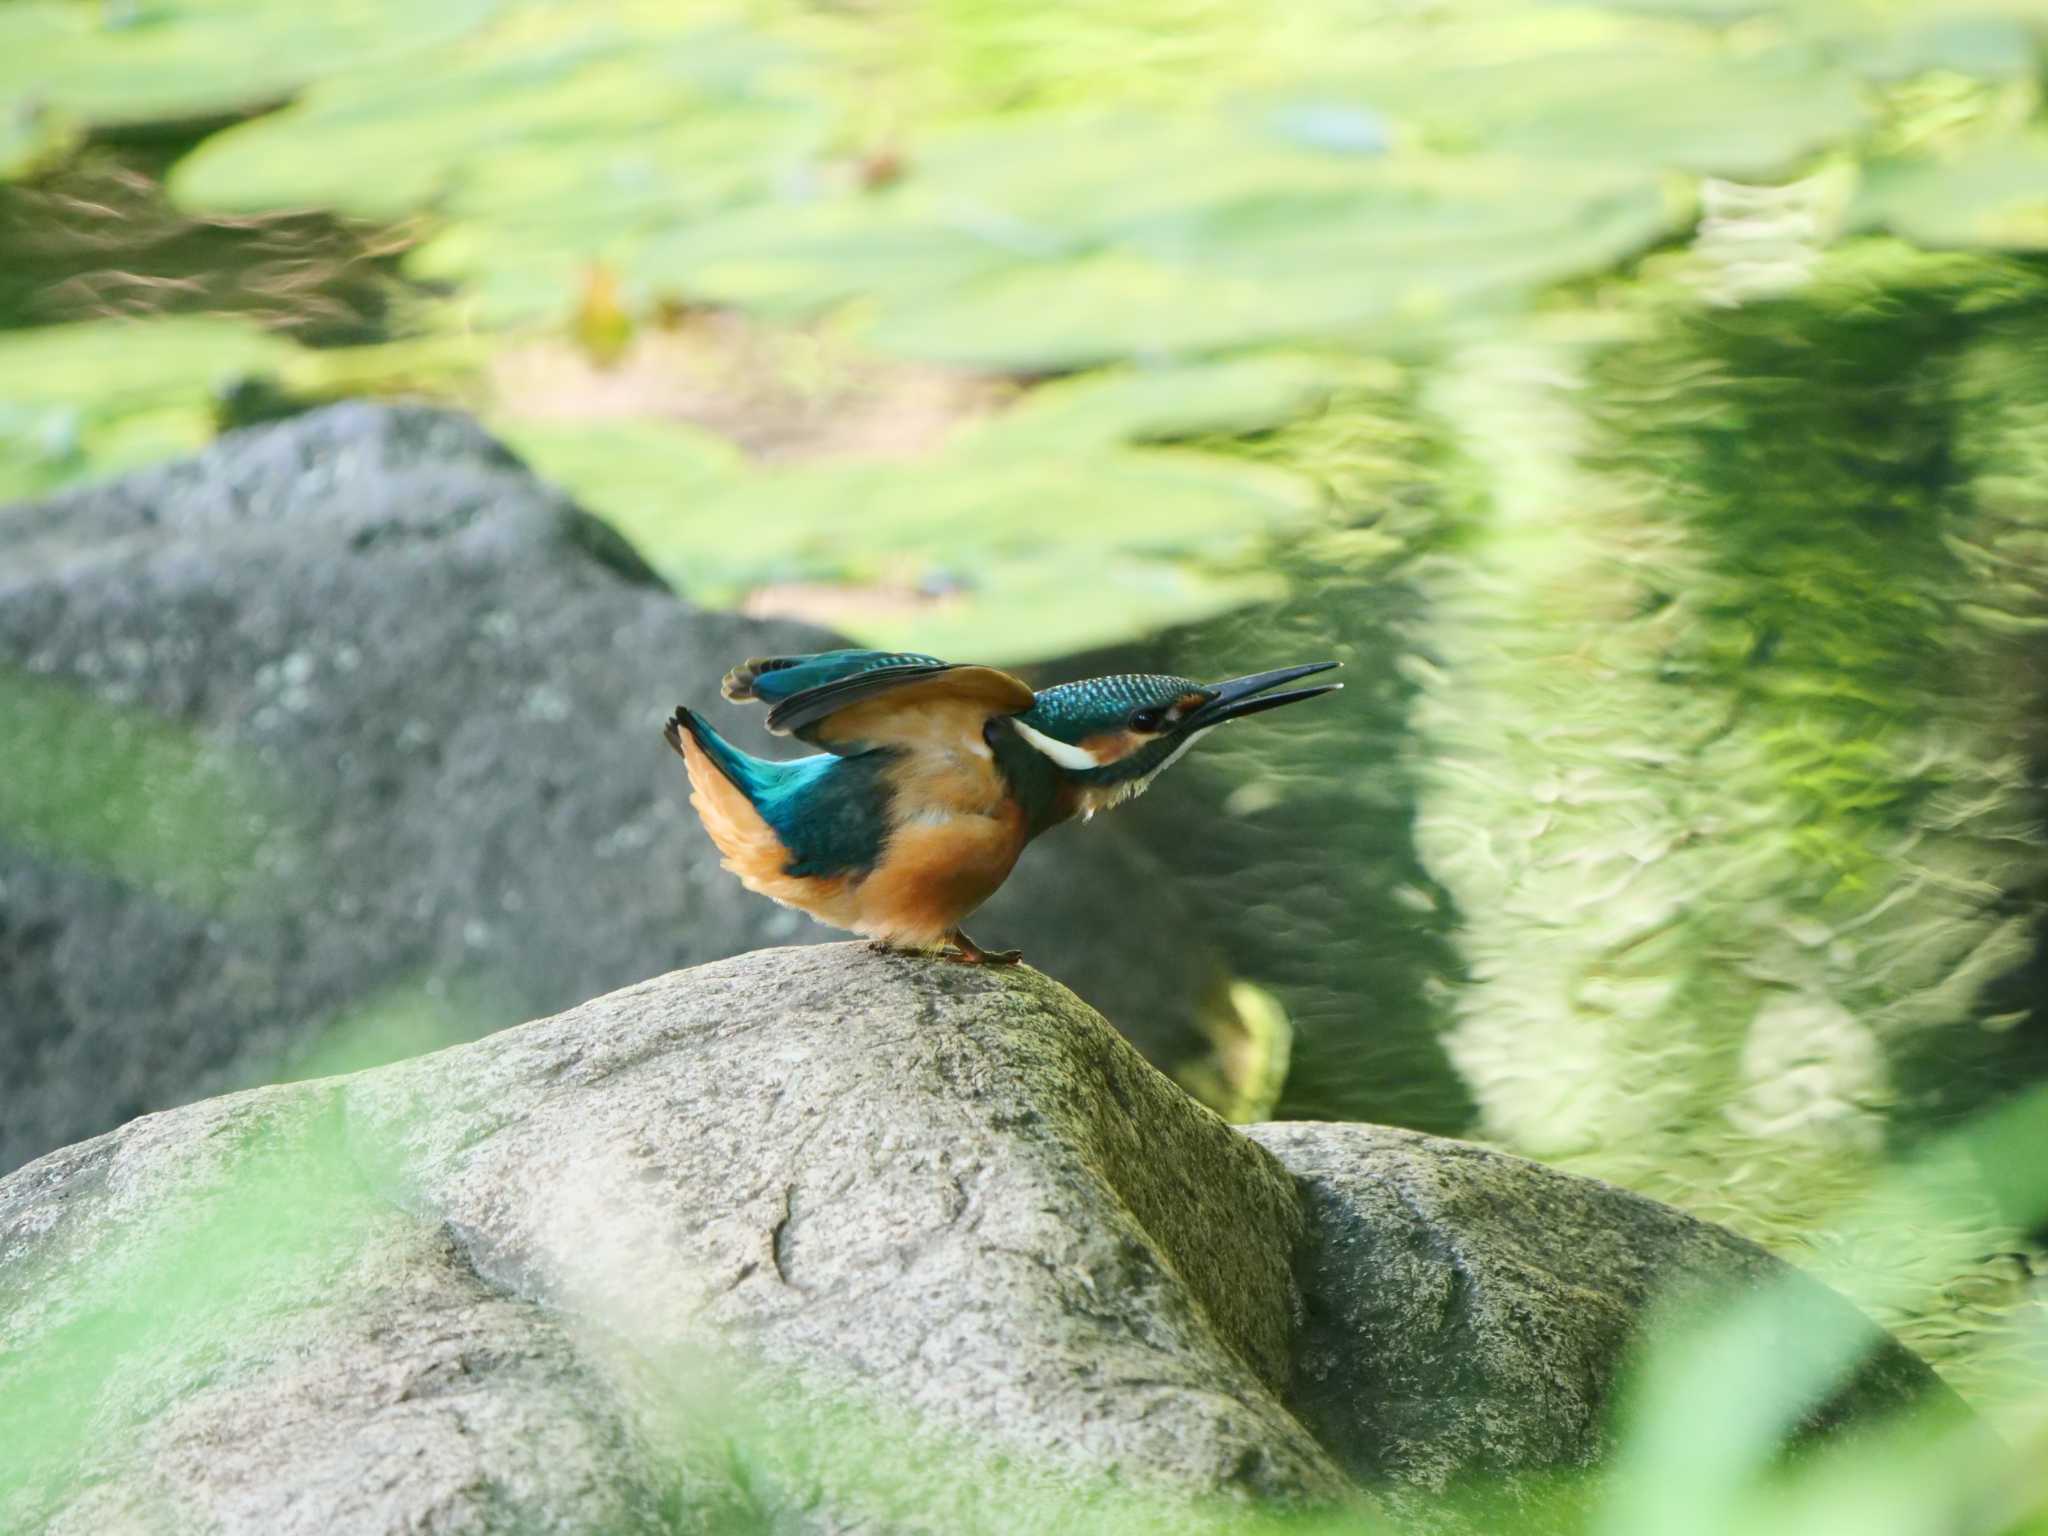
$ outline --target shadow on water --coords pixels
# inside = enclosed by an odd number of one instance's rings
[[[1447,498],[1456,494],[1442,433],[1415,408],[1411,381],[1388,370],[1338,389],[1317,414],[1254,439],[1206,445],[1302,473],[1318,488],[1326,507],[1319,526],[1281,539],[1267,557],[1292,588],[1288,600],[1222,619],[1171,638],[1164,647],[1177,671],[1217,678],[1256,667],[1329,657],[1345,662],[1345,692],[1277,725],[1224,733],[1190,761],[1202,796],[1221,808],[1196,837],[1173,838],[1169,803],[1153,798],[1132,808],[1153,821],[1155,841],[1172,845],[1183,879],[1231,938],[1233,963],[1277,989],[1296,1029],[1293,1060],[1278,1118],[1361,1118],[1453,1134],[1469,1126],[1475,1106],[1442,1049],[1442,1000],[1458,973],[1451,902],[1418,861],[1411,832],[1415,791],[1409,722],[1415,683],[1402,658],[1412,651],[1421,598],[1410,576],[1415,561],[1448,537]]]
[[[312,210],[246,217],[189,215],[169,202],[163,181],[173,163],[207,137],[236,120],[206,119],[102,129],[63,161],[28,179],[0,185],[0,330],[55,325],[119,315],[239,314],[310,347],[354,345],[389,340],[401,327],[404,304],[427,291],[399,275],[399,261],[413,242],[414,232]]]
[[[1668,687],[1718,692],[1727,706],[1715,753],[1727,802],[1768,808],[1743,834],[1769,871],[1767,918],[1813,958],[1779,960],[1753,908],[1702,917],[1746,962],[1715,968],[1770,988],[1826,995],[1870,1028],[1884,1054],[1887,1130],[1909,1138],[1965,1117],[2048,1073],[2048,1022],[2040,1011],[2044,862],[2041,730],[2048,590],[2035,555],[2048,539],[2048,275],[2032,266],[1878,250],[1848,260],[1799,297],[1686,315],[1640,346],[1615,348],[1594,367],[1599,471],[1640,484],[1657,514],[1677,520],[1701,559],[1686,629],[1662,659]],[[1688,1001],[1709,1017],[1729,1001],[1701,995]]]

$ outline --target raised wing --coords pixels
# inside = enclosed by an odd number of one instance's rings
[[[827,652],[747,660],[727,673],[721,686],[725,697],[735,701],[759,700],[775,707],[806,692],[872,672],[911,668],[929,671],[947,666],[936,657],[921,654],[858,649],[844,649]]]
[[[1020,680],[995,668],[957,665],[916,653],[845,650],[814,655],[750,660],[727,675],[723,692],[733,700],[758,699],[771,705],[766,724],[772,733],[798,736],[835,753],[882,745],[931,745],[939,737],[956,734],[978,744],[981,725],[989,715],[1019,712],[1032,706],[1036,695]]]

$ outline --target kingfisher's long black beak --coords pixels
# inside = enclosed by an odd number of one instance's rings
[[[1210,686],[1211,699],[1183,719],[1183,729],[1205,729],[1212,726],[1341,689],[1341,682],[1273,693],[1266,692],[1285,683],[1337,668],[1340,662],[1325,661],[1254,674]]]

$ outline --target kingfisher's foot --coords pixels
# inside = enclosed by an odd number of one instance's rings
[[[956,929],[947,937],[954,950],[944,953],[945,957],[958,963],[978,965],[1013,965],[1022,961],[1022,952],[1018,950],[994,951],[983,949],[962,930]]]

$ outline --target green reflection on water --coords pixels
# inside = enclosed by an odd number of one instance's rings
[[[1314,436],[1352,444],[1358,467],[1328,487],[1325,531],[1292,545],[1292,600],[1173,642],[1193,671],[1342,654],[1355,687],[1324,715],[1205,747],[1225,825],[1183,861],[1235,924],[1247,970],[1276,976],[1302,1033],[1284,1113],[1358,1113],[1461,1129],[1667,1198],[1778,1247],[1849,1291],[1988,1403],[2012,1400],[2016,1337],[2031,1325],[2028,1244],[1964,1166],[1947,1170],[1939,1231],[1900,1219],[1846,1223],[1838,1214],[1911,1141],[2048,1071],[2037,1001],[2044,844],[2038,777],[2048,475],[2048,282],[2032,269],[1872,246],[1829,260],[1799,294],[1725,310],[1643,286],[1628,315],[1555,317],[1456,352],[1403,391],[1340,397],[1326,416],[1254,447],[1304,470]]]

